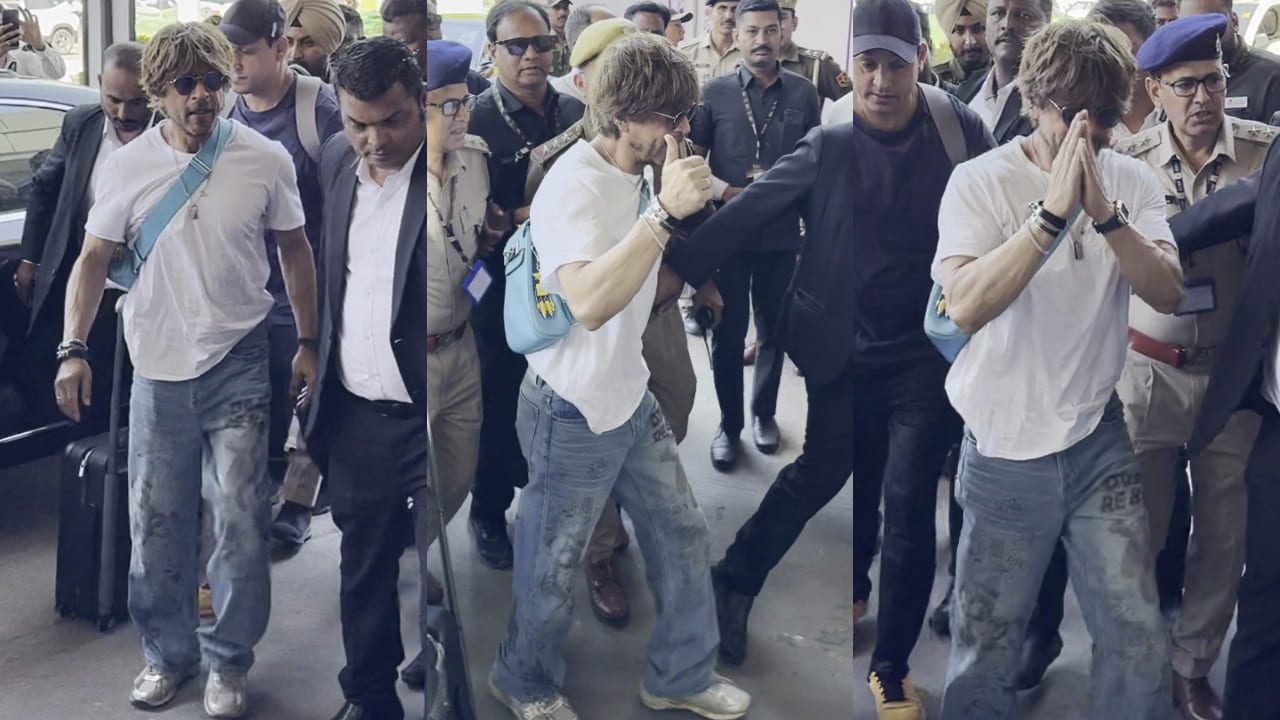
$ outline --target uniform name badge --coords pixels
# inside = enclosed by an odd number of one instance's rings
[[[462,283],[462,288],[474,305],[478,305],[492,284],[492,277],[483,262],[475,262]]]
[[[1216,298],[1215,283],[1212,277],[1186,279],[1183,284],[1184,296],[1174,315],[1179,316],[1210,312],[1216,309]]]
[[[1227,97],[1225,100],[1225,109],[1230,110],[1242,110],[1248,108],[1248,96],[1237,96],[1233,97]]]

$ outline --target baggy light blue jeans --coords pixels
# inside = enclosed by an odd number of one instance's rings
[[[507,636],[499,647],[490,678],[505,693],[524,702],[556,696],[563,684],[566,664],[559,651],[571,627],[575,579],[593,529],[611,493],[631,516],[657,610],[657,620],[647,651],[643,682],[649,693],[669,698],[698,693],[712,685],[719,638],[710,572],[708,529],[680,463],[673,434],[652,394],[647,392],[633,416],[619,428],[597,435],[591,431],[579,410],[529,373],[521,386],[516,429],[531,470],[528,486],[521,492],[514,541],[515,551],[513,605]]]
[[[1096,431],[1074,446],[1046,457],[1024,462],[982,457],[972,434],[966,429],[955,495],[964,512],[952,605],[952,646],[941,712],[941,720],[1004,720],[1016,717],[1017,704],[1014,685],[1024,635],[1048,562],[1061,535],[1068,554],[1070,576],[1093,642],[1091,719],[1100,720],[1168,720],[1172,700],[1169,640],[1158,606],[1149,533],[1137,461],[1124,424],[1121,403],[1113,396]]]
[[[267,472],[267,439],[271,388],[268,376],[269,343],[265,324],[250,331],[218,364],[197,379],[177,382],[156,381],[134,375],[129,416],[129,492],[132,551],[129,575],[129,611],[141,635],[146,662],[167,672],[179,672],[200,662],[202,652],[212,671],[244,675],[254,662],[253,648],[266,631],[270,610],[270,566],[268,541],[271,518],[271,485]],[[217,620],[213,625],[200,628],[195,602],[199,578],[198,556],[202,497],[212,522],[214,544],[207,568]]]

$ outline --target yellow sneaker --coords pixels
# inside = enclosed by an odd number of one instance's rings
[[[925,716],[924,708],[909,679],[903,678],[900,684],[890,683],[883,683],[877,674],[872,672],[868,681],[876,703],[877,720],[924,720]]]
[[[202,585],[197,592],[197,604],[199,617],[203,619],[215,619],[215,614],[212,603],[211,588],[207,585]]]

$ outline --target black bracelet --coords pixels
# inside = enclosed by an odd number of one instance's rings
[[[56,353],[56,358],[59,363],[72,358],[81,359],[87,359],[87,349],[83,348],[70,347],[68,348],[59,348]]]
[[[299,347],[307,349],[313,352],[318,352],[318,340],[314,338],[300,338],[297,340]]]
[[[1038,210],[1038,214],[1053,227],[1057,228],[1059,232],[1066,227],[1067,223],[1066,219],[1058,216],[1049,211],[1044,205],[1043,200],[1037,204]]]
[[[69,340],[64,341],[57,346],[56,350],[60,351],[68,349],[77,349],[87,351],[87,344],[82,340],[73,338]]]

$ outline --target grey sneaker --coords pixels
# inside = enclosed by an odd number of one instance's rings
[[[654,710],[687,710],[710,720],[735,720],[744,716],[748,711],[750,704],[750,695],[725,678],[716,675],[715,682],[707,689],[695,694],[679,698],[661,697],[653,695],[646,690],[642,684],[640,690],[640,699],[645,706]]]
[[[534,702],[524,702],[511,697],[497,687],[491,676],[488,683],[491,694],[506,707],[520,720],[578,720],[578,715],[563,696],[558,694],[552,697]]]
[[[199,667],[194,665],[180,672],[174,673],[165,672],[149,664],[135,679],[130,697],[131,704],[145,708],[159,708],[172,701],[181,685],[198,674]]]
[[[238,718],[245,714],[247,707],[247,676],[214,671],[210,671],[204,694],[204,709],[209,718]]]

